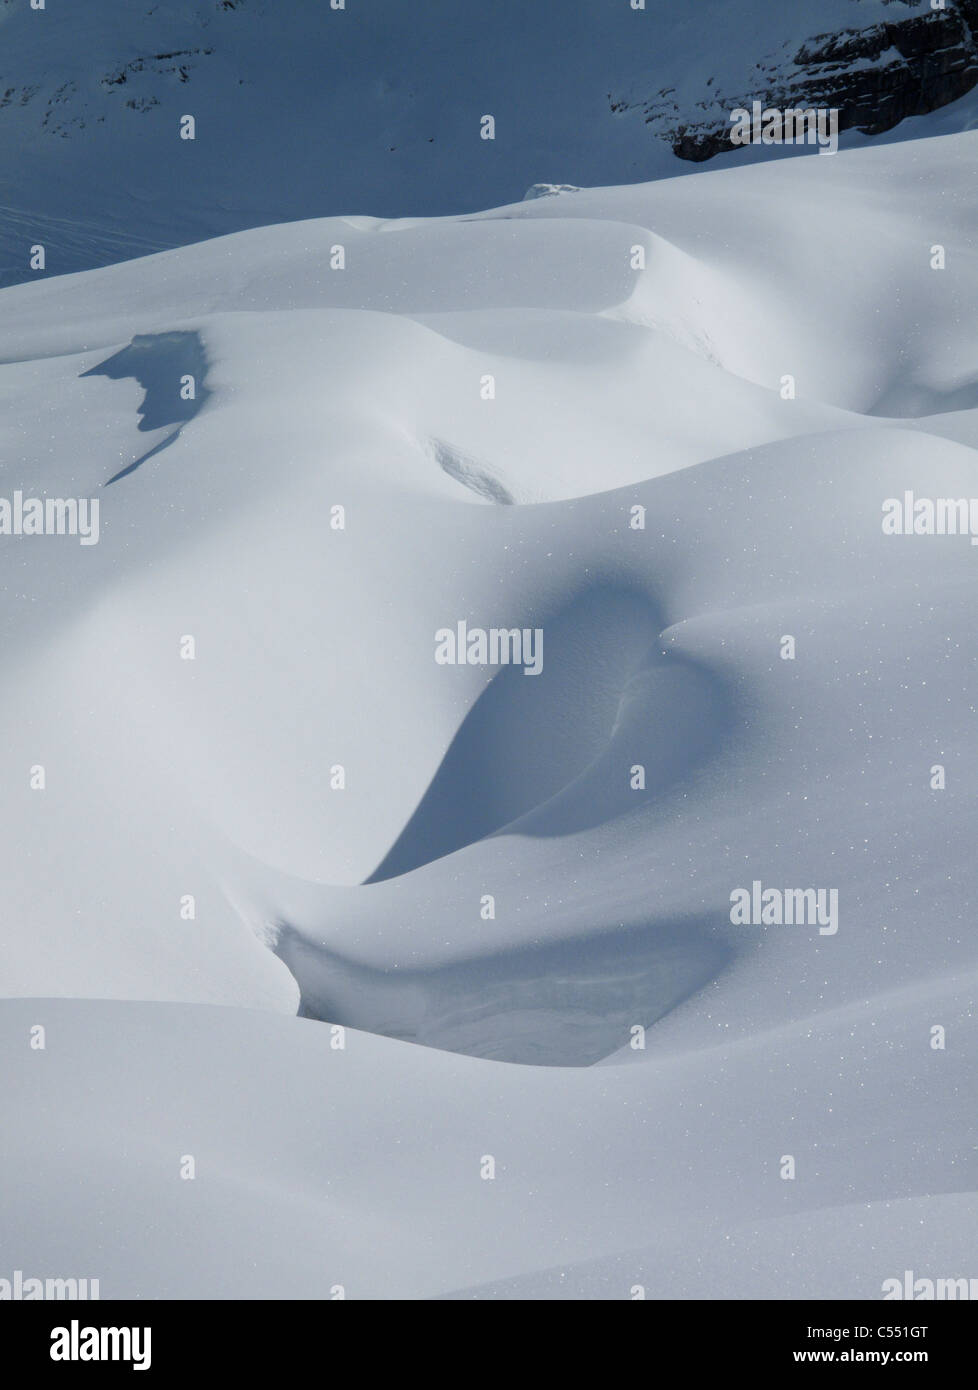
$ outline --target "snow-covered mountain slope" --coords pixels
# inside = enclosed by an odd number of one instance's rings
[[[978,433],[976,132],[627,186],[564,192],[473,215],[429,220],[340,217],[268,227],[0,294],[0,497],[97,498],[100,536],[0,536],[0,726],[18,731],[0,750],[1,995],[5,1106],[2,1247],[10,1268],[91,1272],[109,1293],[398,1296],[549,1294],[560,1280],[581,1295],[863,1296],[906,1268],[958,1275],[974,1220],[974,1017],[976,550],[965,536],[883,534],[887,498],[971,498]],[[436,661],[437,631],[461,624],[542,632],[542,672]],[[836,928],[732,923],[731,893],[754,883],[838,893]],[[88,1201],[68,1197],[83,1133]],[[186,1154],[198,1159],[196,1183],[178,1178]],[[31,1025],[47,1028],[44,1052],[29,1047]]]
[[[683,172],[705,156],[736,164],[784,153],[764,147],[729,149],[730,111],[752,101],[838,107],[844,144],[967,129],[978,114],[977,0],[951,0],[937,12],[924,0],[796,0],[784,7],[761,0],[706,0],[633,9],[629,1],[485,0],[477,9],[454,0],[347,0],[342,10],[323,0],[140,0],[97,0],[32,10],[26,0],[0,0],[0,284],[80,269],[259,224],[343,213],[389,216],[451,214],[513,202],[538,181],[588,185],[642,181]],[[45,246],[46,271],[31,271],[31,247]],[[195,119],[195,139],[181,139],[181,118]],[[495,120],[494,139],[482,139],[487,114]]]

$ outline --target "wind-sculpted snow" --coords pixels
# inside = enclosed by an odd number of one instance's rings
[[[0,293],[0,501],[97,499],[99,534],[0,534],[0,724],[8,731],[0,789],[3,1249],[10,1267],[91,1270],[109,1296],[502,1297],[880,1296],[882,1281],[909,1268],[964,1275],[973,1230],[974,938],[978,553],[969,530],[978,441],[975,133],[616,188],[584,188],[459,218],[389,222],[356,216],[273,226]],[[82,1133],[92,1158],[84,1203],[73,1200],[71,1146]],[[958,530],[914,529],[914,498]],[[197,1156],[197,1182],[177,1180],[183,1154]]]
[[[508,1283],[517,1296],[552,1297],[561,1274],[569,1292],[614,1299],[669,1297],[880,1297],[882,1281],[907,1269],[953,1274],[973,1268],[974,1187],[955,1160],[973,1145],[972,1117],[958,1099],[974,1085],[974,973],[881,995],[749,1039],[643,1054],[639,1065],[560,1068],[505,1065],[348,1031],[341,1051],[324,1025],[247,1011],[157,1004],[13,1001],[0,1014],[4,1052],[23,1058],[5,1075],[5,1253],[29,1269],[97,1271],[103,1297],[203,1297],[400,1298],[483,1295]],[[937,1008],[960,1045],[941,1059],[918,1048],[919,1022]],[[805,1180],[780,1182],[777,1162],[787,1143],[808,1157]],[[77,1200],[75,1155],[80,1134],[92,1136],[84,1205]],[[48,1026],[47,1055],[31,1055],[21,1040],[42,1010]],[[45,1194],[44,1221],[8,1194],[40,1190]],[[48,1123],[37,1128],[38,1063],[44,1066]],[[198,1159],[193,1183],[176,1177],[181,1154]],[[480,1160],[495,1157],[495,1179],[480,1180]]]

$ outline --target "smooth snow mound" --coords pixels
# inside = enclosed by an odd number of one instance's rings
[[[0,536],[3,623],[0,872],[3,881],[4,1245],[10,1267],[93,1271],[107,1296],[330,1296],[545,1296],[562,1276],[582,1295],[879,1297],[880,1281],[909,1267],[954,1274],[974,1221],[967,1094],[974,1087],[976,563],[966,536],[884,535],[886,499],[971,497],[978,444],[977,133],[529,201],[469,217],[393,222],[341,217],[271,227],[0,293],[0,495],[98,499],[99,544],[69,536]],[[760,882],[837,891],[839,928],[732,925],[730,892]],[[470,628],[542,632],[543,671],[435,661],[437,631]],[[86,1135],[86,1201],[76,1201],[79,1133]],[[198,1155],[198,1182],[176,1180],[184,1153]],[[43,1053],[27,1046],[33,1024],[48,1029]]]

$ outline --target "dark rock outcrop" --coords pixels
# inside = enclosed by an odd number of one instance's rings
[[[839,130],[856,129],[871,136],[887,132],[906,118],[931,112],[958,99],[978,84],[978,0],[950,0],[946,10],[926,10],[861,29],[851,28],[830,34],[816,34],[802,44],[787,64],[759,64],[754,91],[739,91],[722,106],[719,92],[699,104],[703,119],[681,121],[669,129],[669,113],[658,100],[641,104],[647,122],[664,129],[678,157],[699,163],[731,148],[729,113],[737,107],[748,109],[756,98],[767,108],[838,108]],[[612,110],[624,110],[637,104],[613,98]]]

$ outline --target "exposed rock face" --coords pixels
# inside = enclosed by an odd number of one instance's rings
[[[538,182],[533,184],[525,193],[523,201],[531,200],[543,197],[554,196],[569,192],[580,191],[578,186],[569,184],[562,184],[542,183]]]
[[[842,109],[843,143],[857,143],[856,126],[881,142],[978,126],[978,0],[946,0],[945,10],[932,10],[932,0],[707,0],[582,3],[554,0],[491,0],[474,29],[460,0],[374,0],[335,11],[327,0],[88,0],[33,10],[26,0],[0,0],[0,287],[34,277],[30,247],[44,243],[47,274],[64,274],[251,227],[357,210],[379,217],[450,215],[513,204],[537,179],[554,180],[534,196],[572,197],[563,185],[606,186],[668,178],[728,150],[724,164],[764,153],[731,149],[731,112],[758,102],[784,110]],[[479,124],[488,92],[500,139],[482,141]],[[194,141],[184,138],[183,116],[194,115]],[[837,144],[839,121],[832,121],[830,148]]]
[[[754,89],[738,91],[726,98],[718,92],[698,104],[704,116],[694,121],[670,116],[667,91],[646,104],[612,99],[612,109],[620,112],[641,104],[646,120],[667,134],[678,157],[699,163],[731,148],[729,113],[738,106],[749,110],[754,99],[776,108],[838,107],[839,130],[856,129],[868,135],[880,135],[908,117],[925,114],[958,99],[978,84],[978,0],[948,0],[945,10],[921,9],[888,22],[812,36],[786,61],[761,62],[757,65]]]

